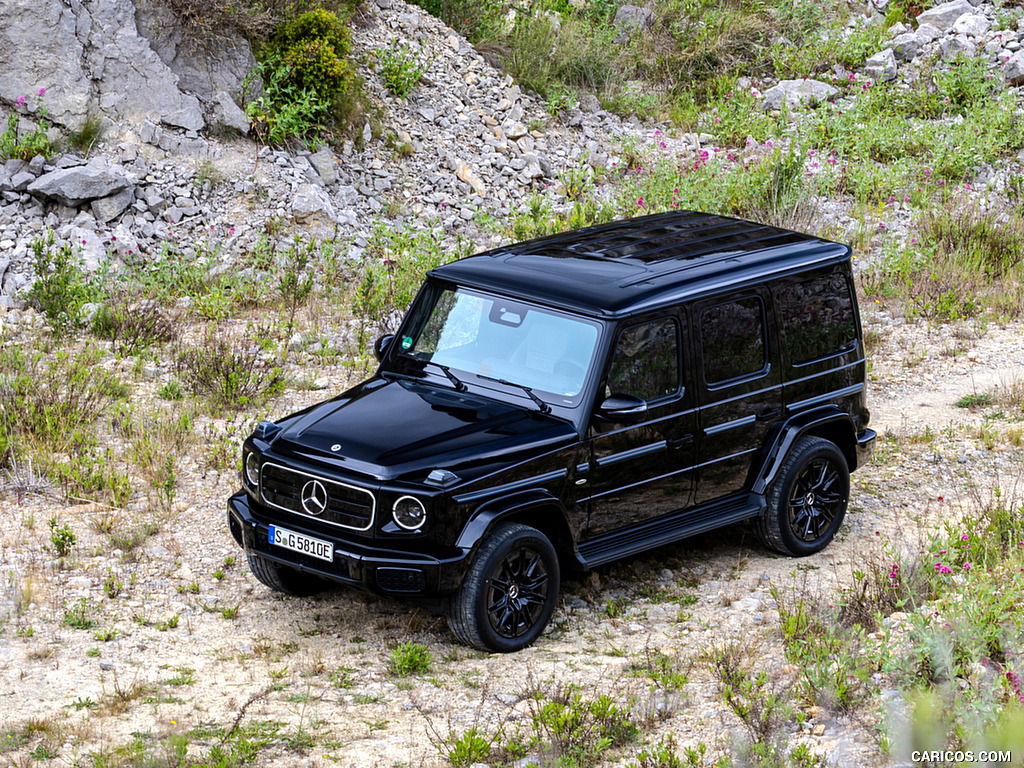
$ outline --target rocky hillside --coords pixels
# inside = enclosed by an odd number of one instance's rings
[[[222,258],[229,260],[268,230],[284,241],[296,234],[336,238],[352,245],[351,255],[358,256],[375,222],[440,222],[446,232],[465,232],[479,248],[501,236],[504,217],[541,192],[557,209],[567,203],[565,174],[619,169],[624,146],[661,149],[664,154],[706,158],[731,151],[711,134],[676,134],[660,126],[619,119],[590,96],[554,118],[508,77],[493,68],[467,41],[417,7],[394,0],[374,0],[364,5],[353,35],[362,60],[372,62],[374,50],[392,41],[412,44],[417,60],[428,64],[422,81],[406,99],[390,95],[372,68],[361,73],[379,112],[357,129],[356,140],[312,153],[277,151],[239,139],[212,138],[211,130],[245,132],[248,126],[236,102],[251,56],[242,42],[212,60],[191,58],[166,16],[149,6],[138,11],[130,0],[111,0],[69,5],[50,0],[41,4],[12,2],[0,7],[0,100],[17,114],[22,135],[40,122],[44,108],[53,127],[76,130],[89,115],[103,117],[104,134],[87,156],[73,153],[0,165],[2,300],[7,308],[22,308],[17,298],[31,278],[28,262],[29,243],[47,228],[77,247],[91,270],[106,258],[150,253],[173,235],[180,242],[217,235],[223,238]],[[823,80],[745,81],[741,85],[763,95],[762,109],[798,108],[825,99],[855,99],[856,93],[836,88],[847,80],[914,82],[921,61],[936,54],[946,61],[964,54],[987,57],[993,74],[1018,87],[1024,80],[1023,20],[1011,28],[999,23],[1000,7],[955,0],[923,12],[914,30],[898,23],[889,29],[890,41],[854,72],[843,71]],[[849,224],[842,200],[821,202],[826,218]],[[990,187],[1003,188],[1012,165],[982,178]],[[882,4],[851,20],[851,29],[885,12]],[[625,33],[645,34],[637,21]]]

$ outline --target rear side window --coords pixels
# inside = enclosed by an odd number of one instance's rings
[[[787,354],[792,365],[799,365],[834,354],[851,347],[856,339],[855,314],[848,281],[843,273],[834,273],[803,280],[785,281],[775,287],[773,292],[785,336]]]
[[[752,375],[761,372],[765,367],[764,314],[762,301],[757,295],[723,303],[707,308],[701,314],[700,323],[705,381],[710,385]]]

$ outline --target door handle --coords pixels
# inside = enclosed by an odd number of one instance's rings
[[[781,414],[781,408],[771,408],[763,411],[756,415],[756,421],[761,422],[770,421]]]
[[[667,440],[667,446],[671,449],[679,449],[686,445],[692,444],[694,441],[694,434],[687,434],[677,438]]]

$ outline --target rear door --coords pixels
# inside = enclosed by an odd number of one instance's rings
[[[696,387],[699,399],[700,466],[696,492],[696,503],[712,501],[747,489],[752,479],[751,470],[771,429],[777,426],[782,410],[781,369],[769,294],[762,287],[696,302],[692,309],[699,361]]]

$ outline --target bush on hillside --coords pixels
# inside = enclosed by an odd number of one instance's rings
[[[262,93],[253,93],[253,88],[247,88],[245,108],[257,139],[269,144],[281,144],[295,138],[311,145],[318,143],[325,133],[345,130],[358,110],[360,84],[350,59],[351,41],[348,29],[336,13],[318,7],[278,26],[260,52],[260,62],[254,74],[262,81]]]

